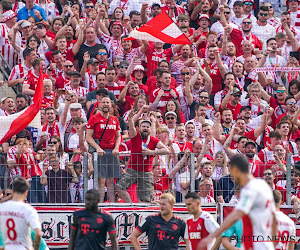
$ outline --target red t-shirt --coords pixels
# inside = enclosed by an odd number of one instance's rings
[[[188,141],[183,142],[179,142],[176,140],[173,142],[176,143],[178,145],[181,152],[186,150],[189,149],[192,153],[193,151],[193,143],[192,143]]]
[[[281,180],[283,179],[283,174],[284,174],[282,170],[279,167],[277,171],[273,172],[275,179],[275,183],[276,183]],[[271,169],[272,167],[276,165],[277,167],[277,163],[274,161],[268,161],[265,166],[267,169]],[[286,161],[282,161],[283,164],[286,164]]]
[[[239,118],[240,116],[240,109],[243,107],[239,102],[235,107],[230,104],[230,103],[229,101],[226,107],[227,108],[231,110],[233,115],[233,120],[236,121],[238,117]]]
[[[253,130],[249,132],[245,132],[243,136],[244,136],[251,140],[255,141],[256,139],[256,137],[254,135],[254,130]],[[236,149],[237,147],[237,142],[233,140],[232,141],[232,142],[230,146],[231,149]],[[224,136],[226,136],[226,140],[229,136],[229,134]]]
[[[31,90],[36,90],[37,84],[38,84],[39,76],[37,76],[33,73],[31,73],[26,77],[24,79],[23,85],[24,83],[24,85],[28,85]],[[48,75],[47,74],[43,74],[44,79],[49,79]]]
[[[157,108],[158,109],[163,113],[167,103],[169,100],[173,100],[174,99],[172,95],[169,93],[172,88],[169,90],[164,90],[164,94],[163,95],[158,103]],[[152,104],[155,100],[157,96],[159,91],[162,88],[157,88],[159,89],[154,90],[150,96],[150,103]],[[174,90],[177,97],[179,100],[179,95],[175,88]]]
[[[217,61],[213,61],[210,65],[209,63],[210,71],[210,76],[212,79],[212,85],[213,83],[211,94],[215,94],[220,91],[222,90],[222,82],[223,80],[218,66],[216,62]],[[203,63],[202,68],[205,69],[205,64],[204,65]]]
[[[139,171],[146,172],[151,172],[153,167],[152,165],[154,157],[155,156],[143,156],[142,153],[142,144],[147,145],[148,150],[153,150],[156,148],[157,144],[160,140],[156,138],[151,136],[143,140],[142,139],[140,133],[136,133],[138,134],[133,138],[131,138],[131,145],[135,145],[131,149],[131,155],[129,160],[128,167],[129,168]]]
[[[131,96],[125,96],[125,98],[126,102],[122,105],[122,110],[123,114],[132,108],[135,102],[135,98],[134,100]]]
[[[156,89],[162,87],[157,85],[157,81],[155,76],[150,76],[152,77],[149,77],[146,83],[146,84],[148,87],[148,91],[149,95]],[[174,77],[171,77],[171,82],[170,86],[175,89],[177,86],[177,82]]]
[[[110,118],[105,132],[100,142],[100,147],[103,149],[110,149],[110,150],[114,149],[116,140],[115,138],[116,134],[117,131],[120,130],[120,126],[118,118],[116,116],[110,115]],[[104,117],[99,113],[94,115],[89,119],[87,126],[87,129],[93,129],[94,133],[93,138],[96,139],[100,139],[101,136],[105,128],[105,126],[107,122],[107,118]]]
[[[169,178],[168,175],[166,175],[162,177],[155,182],[153,184],[154,191],[153,196],[153,201],[158,201],[160,197],[164,192],[164,191],[169,189],[169,185],[172,183],[172,179]]]
[[[270,99],[270,103],[269,101],[270,107],[271,107],[275,110],[274,111],[271,118],[272,118],[272,122],[271,125],[275,130],[276,126],[276,123],[277,119],[281,114],[285,114],[286,112],[286,106],[284,102],[283,103],[279,103],[279,101],[273,97],[271,95]]]
[[[154,71],[157,67],[158,69],[158,63],[162,60],[164,59],[170,62],[171,58],[173,55],[173,49],[171,48],[166,49],[161,52],[157,52],[153,46],[149,46],[146,51],[145,54],[147,58],[147,76],[149,77],[154,75]]]
[[[64,52],[61,52],[66,62],[66,60],[68,60],[72,62],[74,61],[74,57],[75,55],[73,53],[72,49],[69,49]],[[48,51],[50,52],[46,52],[45,55],[46,59],[50,62],[53,62],[53,57],[52,55],[53,51]]]
[[[266,167],[264,165],[260,160],[254,159],[256,160],[252,159],[253,160],[249,159],[248,158],[249,162],[250,172],[253,176],[257,178],[258,177],[262,178],[263,176],[263,172]]]

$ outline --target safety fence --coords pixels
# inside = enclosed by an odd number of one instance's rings
[[[195,191],[200,194],[202,203],[229,203],[235,196],[235,192],[239,192],[239,186],[234,182],[234,178],[230,175],[226,155],[222,153],[225,163],[221,163],[207,154],[203,155],[192,153],[182,153],[156,156],[152,161],[151,156],[126,152],[117,156],[109,155],[100,156],[96,153],[90,154],[86,153],[60,156],[52,153],[43,157],[38,161],[33,160],[34,154],[23,156],[23,161],[10,161],[13,157],[2,154],[2,162],[0,168],[0,181],[2,190],[6,196],[11,192],[10,183],[14,177],[20,175],[28,179],[31,187],[28,196],[28,202],[44,204],[49,203],[64,203],[71,204],[84,202],[84,193],[89,189],[94,188],[100,190],[100,203],[107,202],[134,203],[140,202],[157,203],[161,194],[165,192],[173,192],[178,203],[183,202],[186,193]],[[263,164],[258,161],[250,161],[250,170],[257,178],[264,178],[272,188],[280,186],[285,198],[284,204],[292,204],[291,194],[298,196],[298,184],[300,176],[292,165],[291,155],[287,154],[283,162],[284,168],[275,163]],[[265,173],[265,168],[270,170]]]

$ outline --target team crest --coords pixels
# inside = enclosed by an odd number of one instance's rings
[[[198,224],[197,229],[199,232],[202,228],[200,224]]]
[[[173,223],[172,228],[175,232],[178,228],[178,225],[174,224]]]
[[[103,220],[102,218],[97,218],[97,223],[100,224],[104,221]]]

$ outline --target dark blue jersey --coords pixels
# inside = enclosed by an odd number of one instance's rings
[[[185,229],[186,225],[184,221],[180,218],[174,215],[169,221],[165,221],[160,214],[157,214],[152,216],[147,217],[145,222],[142,226],[138,226],[137,229],[142,232],[146,232],[148,239],[148,250],[177,250],[180,237],[184,238]]]
[[[75,248],[77,250],[88,250],[95,249],[104,250],[106,241],[107,232],[111,234],[116,232],[114,220],[110,214],[100,209],[98,213],[94,214],[90,213],[85,209],[77,211],[73,212],[73,222],[71,226],[73,229],[77,229]]]

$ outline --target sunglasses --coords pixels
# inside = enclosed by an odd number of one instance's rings
[[[251,6],[254,4],[251,2],[246,2],[243,4]]]
[[[236,95],[232,95],[236,98],[237,97],[241,97],[241,95],[239,94],[234,94]]]
[[[174,117],[167,117],[166,120],[174,120],[176,118]]]
[[[39,29],[41,29],[46,28],[42,25],[41,24],[37,25],[38,30]]]
[[[249,25],[252,23],[250,22],[242,22],[242,24]]]
[[[93,6],[85,6],[86,9],[90,9],[88,8],[92,9],[95,7]]]
[[[274,7],[272,6],[266,6],[270,9],[272,9]]]
[[[107,53],[105,52],[98,52],[99,55],[107,55]]]
[[[298,0],[290,0],[287,2],[298,2]]]
[[[65,68],[72,68],[74,66],[72,65],[64,65]]]
[[[183,72],[185,73],[181,73],[181,75],[189,75],[191,73],[189,72]]]
[[[125,65],[120,65],[120,68],[123,69],[127,69],[129,67]]]
[[[285,90],[276,90],[277,93],[285,93]]]
[[[232,13],[230,11],[228,12],[224,12],[224,14],[230,15],[228,14]]]
[[[289,102],[286,104],[291,105],[295,105],[297,103],[295,102]]]
[[[267,175],[270,176],[272,175],[272,173],[265,173],[262,175],[267,176]]]
[[[199,96],[200,99],[210,99],[208,97],[204,96]]]
[[[159,115],[155,117],[158,119],[163,118],[163,116]]]
[[[263,16],[267,17],[268,15],[269,14],[259,13],[261,17],[262,16]]]
[[[59,141],[55,141],[53,142],[49,142],[50,146],[52,144],[56,145],[58,142]]]

